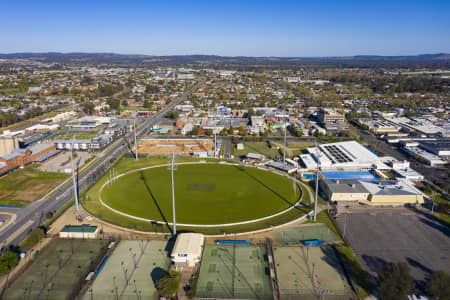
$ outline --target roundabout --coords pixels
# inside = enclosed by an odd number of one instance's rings
[[[287,214],[297,206],[301,200],[302,192],[298,185],[293,182],[292,178],[258,168],[246,167],[236,164],[230,164],[193,162],[177,163],[177,169],[174,173],[177,225],[185,227],[225,227],[259,222]],[[104,182],[98,191],[98,199],[102,206],[116,214],[139,221],[161,224],[172,225],[172,201],[170,172],[164,164],[135,169],[118,175]]]

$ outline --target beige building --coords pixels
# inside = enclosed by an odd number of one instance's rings
[[[183,233],[178,235],[173,249],[171,254],[171,258],[175,265],[179,269],[185,267],[191,267],[200,262],[202,254],[204,243],[204,235],[197,233]]]
[[[363,181],[352,179],[322,179],[319,185],[322,196],[327,200],[342,205],[354,203],[359,203],[371,205],[384,205],[419,204],[424,203],[424,198],[422,193],[414,187],[410,181],[405,179],[401,179],[390,181]]]
[[[370,193],[369,201],[373,204],[420,204],[424,203],[424,198],[422,193],[414,187],[410,181],[403,179],[399,179],[394,181],[366,182],[360,182]]]
[[[18,149],[19,147],[19,142],[17,138],[15,137],[1,137],[0,140],[0,156],[4,156],[10,154],[14,149]]]
[[[356,202],[364,200],[368,200],[370,195],[369,191],[357,180],[353,179],[322,179],[319,185],[321,192],[322,196],[329,201],[334,202],[342,203],[351,202]]]
[[[345,116],[334,109],[328,108],[320,108],[320,109],[317,113],[317,117],[321,125],[325,127],[327,131],[328,130],[332,131],[343,130],[348,130],[348,125],[345,121]]]

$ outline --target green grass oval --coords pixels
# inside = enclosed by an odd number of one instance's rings
[[[286,209],[295,204],[300,194],[298,186],[295,193],[291,179],[266,171],[248,167],[212,164],[194,164],[192,165],[179,165],[174,174],[177,222],[188,224],[225,224],[251,220],[271,215]],[[172,207],[170,171],[165,167],[157,167],[128,174],[118,179],[109,187],[105,186],[101,193],[102,201],[111,207],[124,213],[138,217],[154,220],[172,222]]]

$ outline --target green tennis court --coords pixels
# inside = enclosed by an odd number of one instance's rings
[[[85,300],[96,299],[94,300],[119,299],[158,299],[158,295],[154,283],[166,273],[170,264],[170,259],[166,250],[167,242],[154,240],[149,241],[133,240],[127,241],[121,241],[110,257],[93,283],[84,296]]]
[[[281,245],[287,246],[292,245],[300,245],[305,240],[311,240],[316,239],[323,240],[327,243],[331,243],[335,242],[340,241],[340,238],[325,224],[318,223],[320,224],[311,224],[299,225],[278,230],[274,231],[276,236]]]
[[[332,247],[307,247],[297,246],[295,247],[274,247],[274,260],[276,268],[278,286],[280,291],[281,299],[291,299],[302,296],[314,296],[316,300],[321,295],[326,295],[325,299],[331,298],[342,299],[342,296],[347,296],[347,284],[346,279],[338,259]]]
[[[206,245],[204,251],[202,259],[199,277],[196,289],[196,297],[203,298],[251,299],[272,299],[273,295],[271,285],[268,268],[267,257],[267,252],[265,247],[251,246],[228,246]]]

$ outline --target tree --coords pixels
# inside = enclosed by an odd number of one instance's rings
[[[43,228],[37,227],[28,232],[27,237],[21,246],[22,247],[23,245],[24,249],[25,250],[26,250],[30,248],[36,244],[43,238],[45,237],[45,233]]]
[[[428,293],[432,296],[432,299],[446,300],[450,300],[450,275],[444,271],[434,271],[431,275],[429,280],[427,283],[427,289]]]
[[[120,110],[120,100],[112,99],[108,99],[108,101],[107,102],[110,108],[110,109],[118,111]]]
[[[407,296],[412,292],[414,285],[413,279],[410,275],[410,269],[408,265],[403,262],[395,263],[389,262],[386,266],[384,270],[379,276],[379,291],[381,300],[390,300],[407,299]]]
[[[0,258],[0,273],[3,273],[7,272],[17,265],[19,260],[17,253],[14,252],[9,249],[4,249],[3,254]]]
[[[145,100],[143,104],[144,108],[152,108],[152,103],[150,101],[146,100]]]
[[[88,115],[90,115],[94,113],[94,109],[95,107],[93,103],[91,102],[84,102],[82,106],[82,108],[83,112],[87,114]]]
[[[181,278],[181,273],[173,271],[171,271],[171,273],[159,279],[156,283],[156,289],[157,289],[160,296],[166,297],[170,297],[174,295],[176,293],[180,286]]]
[[[191,135],[199,135],[200,131],[200,127],[198,126],[194,126],[191,132]]]
[[[166,118],[168,118],[174,120],[178,118],[179,115],[178,112],[174,111],[169,111],[168,113],[167,111]]]

